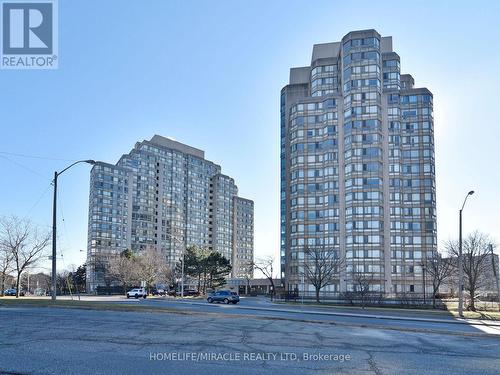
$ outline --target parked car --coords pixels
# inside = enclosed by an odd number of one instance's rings
[[[4,291],[4,295],[7,296],[16,296],[16,290],[15,288],[11,288]],[[25,292],[24,291],[20,291],[19,295],[21,296],[25,296]]]
[[[157,295],[160,296],[164,296],[166,295],[166,291],[163,289],[155,289],[152,291],[152,295],[157,296]]]
[[[231,303],[236,304],[240,301],[239,295],[235,292],[227,291],[223,290],[221,291],[217,291],[209,294],[207,300],[207,302],[211,303],[216,302],[223,302],[227,304]]]
[[[137,299],[137,298],[141,298],[141,297],[145,299],[147,296],[147,291],[143,288],[135,288],[127,292],[127,299],[133,297]]]

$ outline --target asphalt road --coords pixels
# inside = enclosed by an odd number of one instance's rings
[[[338,324],[332,321],[318,323],[294,321],[283,319],[276,320],[263,316],[224,314],[226,307],[211,307],[212,314],[192,314],[124,312],[54,308],[8,307],[0,309],[0,373],[13,374],[274,374],[338,373],[343,374],[441,374],[445,373],[464,374],[497,374],[500,367],[500,342],[498,338],[416,332]],[[168,302],[149,300],[148,304]]]

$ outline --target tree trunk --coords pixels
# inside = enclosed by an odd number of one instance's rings
[[[207,288],[207,277],[206,272],[203,272],[203,293],[205,293]]]
[[[4,296],[5,284],[6,277],[5,273],[2,273],[1,283],[1,287],[0,294],[2,297]]]
[[[19,288],[20,286],[21,273],[19,273],[17,274],[16,283],[16,298],[19,298],[20,292]]]
[[[433,309],[437,308],[436,307],[436,295],[438,290],[439,289],[434,286],[433,293]]]
[[[470,302],[469,309],[472,311],[476,311],[475,304],[475,288],[471,288],[469,291],[470,295]]]
[[[320,288],[316,287],[316,302],[319,303],[320,303]]]

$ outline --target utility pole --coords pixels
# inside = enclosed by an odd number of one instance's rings
[[[184,249],[182,250],[181,267],[181,298],[185,297],[184,296],[184,268],[185,270],[184,261]]]
[[[52,228],[52,275],[51,279],[52,283],[52,301],[56,301],[56,268],[57,246],[56,242],[57,236],[57,186],[58,176],[60,175],[70,168],[79,163],[87,163],[92,165],[96,165],[96,161],[92,160],[81,160],[71,164],[60,172],[55,171],[54,174],[53,187],[54,185],[53,198],[53,213],[52,217],[53,221]]]
[[[52,301],[56,301],[56,264],[57,248],[56,243],[57,223],[57,219],[56,215],[57,209],[57,182],[58,174],[56,170],[54,173],[53,187],[54,185],[53,198],[53,210],[52,241],[52,293],[51,297]]]
[[[304,271],[302,274],[302,285],[301,302],[303,308],[304,300],[305,287],[304,276]]]
[[[493,251],[493,244],[489,244],[489,249],[491,253],[493,271],[496,283],[498,299],[498,307],[500,312],[500,284],[499,277],[497,273],[498,268],[497,267],[495,260],[495,255]]]
[[[270,284],[271,292],[271,301],[273,301],[274,290],[273,285],[272,278],[273,280],[273,265],[271,262],[271,268],[270,266],[271,274],[271,286]]]
[[[474,194],[474,191],[470,190],[467,194],[464,200],[462,207],[459,211],[459,252],[458,256],[459,288],[458,293],[459,291],[459,303],[458,308],[459,316],[463,318],[463,292],[464,288],[463,277],[463,271],[462,248],[462,212],[468,197]]]
[[[425,275],[426,269],[425,263],[422,263],[422,272],[423,290],[423,297],[424,305],[426,305],[426,279]]]

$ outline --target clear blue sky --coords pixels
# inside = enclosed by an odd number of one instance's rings
[[[401,57],[402,73],[412,73],[418,86],[426,86],[434,93],[437,167],[438,233],[440,242],[457,235],[458,208],[469,188],[477,191],[468,204],[464,221],[465,232],[478,228],[500,239],[499,163],[498,140],[500,136],[499,104],[500,72],[500,3],[492,1],[436,1],[430,2],[376,1],[134,1],[63,0],[59,5],[59,69],[54,71],[0,71],[1,92],[0,151],[41,156],[62,160],[44,160],[0,154],[1,185],[0,215],[28,216],[48,228],[51,222],[51,190],[49,184],[54,170],[63,168],[68,162],[82,158],[91,158],[114,163],[138,141],[160,134],[205,150],[207,158],[221,164],[223,172],[235,178],[242,196],[255,200],[256,255],[279,255],[279,91],[287,82],[290,67],[308,65],[313,44],[340,40],[350,30],[375,28],[384,36],[393,36],[394,47]],[[84,263],[86,246],[89,168],[82,164],[61,177],[59,203],[59,237],[65,265]]]

